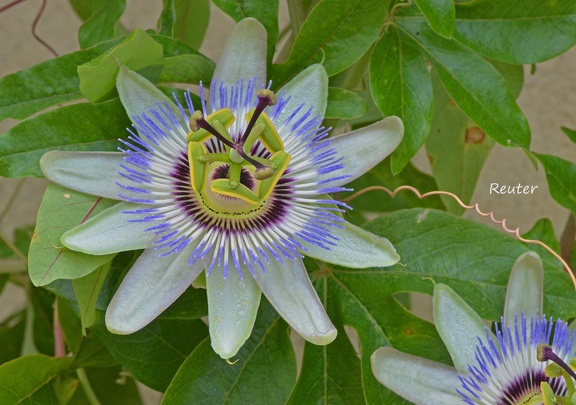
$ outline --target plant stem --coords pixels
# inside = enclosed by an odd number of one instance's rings
[[[58,308],[58,298],[57,296],[54,302],[53,321],[54,346],[54,354],[56,358],[65,357],[66,355],[66,350],[65,341],[61,325],[59,321]]]
[[[560,243],[561,256],[566,262],[570,263],[570,258],[575,241],[576,237],[576,224],[575,215],[571,213],[567,221],[563,232],[561,236]]]
[[[15,254],[17,256],[27,264],[27,257],[22,252],[7,236],[3,231],[0,231],[0,240],[6,244]]]
[[[24,184],[25,180],[24,178],[21,178],[17,183],[15,188],[10,197],[8,201],[0,214],[0,225],[11,208],[11,207],[15,201],[21,189]]]
[[[101,405],[101,404],[91,386],[84,368],[78,368],[76,371],[79,381],[81,385],[88,400],[89,404],[94,405]]]

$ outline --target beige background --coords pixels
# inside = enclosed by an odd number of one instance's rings
[[[552,219],[557,235],[561,233],[569,212],[559,206],[550,198],[542,168],[536,171],[524,153],[519,150],[505,148],[497,145],[488,159],[481,175],[472,202],[478,202],[484,211],[494,210],[496,218],[506,218],[509,227],[521,227],[522,231],[527,231],[539,219],[545,217]],[[555,59],[538,65],[536,74],[532,76],[527,72],[524,88],[518,102],[528,118],[532,131],[532,150],[542,153],[551,153],[576,162],[576,147],[558,128],[564,126],[576,129],[576,51],[573,50]],[[33,20],[41,4],[41,0],[28,0],[0,14],[0,76],[17,71],[51,58],[51,54],[33,38],[30,31]],[[18,203],[12,206],[0,228],[10,235],[15,227],[33,223],[45,184],[44,180],[34,179],[17,180],[0,178],[0,213],[4,209],[10,196],[17,187],[21,187],[18,197]],[[37,33],[57,50],[59,55],[78,50],[77,33],[80,22],[65,0],[50,0],[44,14],[37,27]],[[122,21],[126,28],[154,28],[161,9],[161,0],[128,0],[125,14]],[[232,20],[213,6],[212,17],[202,52],[215,60],[232,26]],[[507,196],[489,194],[489,185],[493,182],[509,185],[538,185],[535,195]],[[12,288],[0,297],[0,318],[5,317],[6,313],[24,305],[25,299],[21,291]],[[418,167],[428,171],[425,155],[421,152],[415,160]],[[8,129],[17,122],[15,120],[0,121],[0,133]],[[147,403],[152,404],[159,402],[159,394],[147,392]],[[282,6],[281,28],[287,25],[285,1],[281,0]],[[476,214],[469,212],[466,217],[483,222]],[[429,316],[428,309],[419,312],[424,316]],[[2,0],[2,5],[9,3]]]

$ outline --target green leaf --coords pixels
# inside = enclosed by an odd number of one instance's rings
[[[542,218],[536,222],[530,230],[521,236],[527,239],[532,239],[539,240],[543,242],[551,248],[558,253],[560,252],[560,245],[556,237],[552,222],[547,218]],[[538,253],[542,256],[545,249],[535,245],[533,250],[538,249]]]
[[[279,4],[278,0],[213,0],[214,4],[231,17],[237,22],[248,17],[252,17],[258,20],[266,28],[268,45],[267,50],[267,60],[270,64],[274,55],[276,42],[278,35],[278,12]]]
[[[164,59],[164,63],[162,71],[158,80],[161,82],[174,82],[195,84],[199,84],[201,81],[209,85],[216,65],[210,60],[200,55],[186,54]]]
[[[395,175],[401,172],[425,141],[430,129],[433,107],[433,98],[431,82],[426,64],[417,47],[408,39],[401,35],[391,25],[375,46],[370,63],[370,87],[374,101],[384,116],[396,115],[402,119],[405,127],[404,136],[400,145],[392,154],[392,171]]]
[[[529,249],[524,244],[499,231],[440,211],[418,208],[393,212],[367,224],[365,229],[391,240],[401,257],[401,263],[386,268],[348,269],[307,259],[307,267],[322,296],[324,281],[329,288],[325,300],[331,318],[338,320],[340,314],[342,323],[355,329],[360,344],[362,379],[365,403],[399,404],[406,403],[378,383],[371,373],[370,355],[381,346],[391,346],[399,350],[446,364],[451,364],[450,357],[433,325],[411,314],[400,302],[398,296],[410,292],[431,294],[435,283],[447,284],[466,300],[483,319],[498,320],[502,314],[509,273],[518,257]],[[573,317],[576,311],[571,282],[556,261],[543,257],[545,271],[544,300],[544,312],[548,315],[565,319]],[[304,364],[301,372],[308,380],[309,364]]]
[[[450,38],[454,32],[456,10],[454,0],[415,0],[415,2],[422,13],[425,16],[431,27],[436,33],[446,38]]]
[[[174,0],[163,0],[163,9],[158,22],[159,29],[158,30],[158,34],[166,36],[172,37],[174,32],[174,27],[176,20],[176,14]]]
[[[58,399],[55,387],[58,374],[64,371],[72,359],[66,358],[53,358],[42,355],[32,355],[19,358],[4,364],[0,368],[0,403],[7,405],[28,403],[29,404],[56,404],[60,403]]]
[[[27,354],[38,353],[54,356],[54,330],[53,326],[54,312],[53,306],[55,298],[49,291],[39,288],[34,288],[30,285],[30,301],[32,318],[32,334],[34,351],[26,351],[25,346],[22,351]],[[31,331],[27,329],[27,334]],[[29,323],[26,327],[30,327]]]
[[[206,289],[188,288],[176,301],[159,316],[160,319],[185,320],[198,319],[207,316],[208,312]]]
[[[100,404],[142,405],[144,403],[140,396],[136,382],[133,377],[129,375],[123,370],[121,366],[115,366],[106,368],[89,368],[85,369],[88,382]],[[82,386],[80,386],[70,400],[69,404],[86,404],[90,403],[86,397]]]
[[[434,33],[428,26],[423,18],[397,18],[398,25],[402,33],[419,45],[422,51],[436,69],[439,76],[444,86],[454,101],[482,130],[499,143],[505,146],[519,146],[528,149],[530,142],[530,130],[526,119],[516,102],[505,80],[492,65],[469,49],[452,40],[445,39]]]
[[[186,360],[172,381],[163,399],[163,404],[168,405],[200,403],[228,403],[285,403],[295,382],[296,372],[296,361],[285,323],[274,310],[264,297],[262,298],[252,335],[237,354],[237,362],[231,365],[221,359],[211,348],[209,339],[204,340],[191,354]]]
[[[70,367],[75,368],[100,367],[111,367],[116,365],[117,363],[102,342],[96,338],[95,334],[90,331],[84,334],[81,322],[79,316],[79,312],[78,308],[74,308],[64,299],[57,298],[58,312],[58,317],[67,345],[73,356],[73,361]]]
[[[26,322],[26,311],[22,310],[6,318],[0,325],[0,346],[2,349],[0,352],[0,364],[3,364],[11,360],[18,358],[21,354],[24,337]]]
[[[73,279],[85,276],[112,259],[113,255],[93,256],[69,250],[60,246],[60,237],[66,231],[82,223],[107,208],[113,205],[113,201],[72,191],[55,184],[50,184],[46,190],[38,212],[38,219],[34,235],[31,243],[29,257],[29,274],[32,281],[36,286],[48,284],[56,279]]]
[[[114,38],[115,29],[125,9],[126,5],[125,0],[100,0],[91,2],[91,11],[90,16],[81,26],[78,33],[79,41],[81,48],[87,48],[107,40]]]
[[[385,236],[393,243],[401,257],[401,264],[387,269],[373,269],[367,272],[376,276],[377,272],[383,277],[389,274],[388,282],[390,286],[382,290],[381,294],[386,295],[389,290],[431,293],[433,284],[421,277],[431,277],[434,281],[449,285],[473,307],[482,318],[497,321],[502,314],[508,276],[516,259],[523,253],[533,248],[522,243],[497,230],[435,210],[412,209],[397,212],[367,224],[366,229],[374,233]],[[559,262],[543,257],[545,274],[544,297],[544,313],[555,318],[569,319],[576,313],[576,303],[573,299],[573,289],[570,279],[562,270]]]
[[[80,80],[80,90],[83,96],[93,102],[101,102],[117,96],[116,87],[116,79],[120,66],[124,65],[141,74],[151,81],[155,83],[162,69],[163,57],[162,46],[140,29],[136,30],[116,46],[93,60],[77,67]]]
[[[72,285],[79,305],[82,327],[84,329],[90,327],[95,321],[96,301],[97,303],[98,296],[111,265],[111,261],[102,265],[90,273],[82,277],[72,280]]]
[[[456,5],[456,17],[455,38],[484,56],[514,64],[530,64],[545,61],[566,51],[576,44],[576,2],[572,1],[544,0],[515,0],[507,2],[496,0],[477,0]]]
[[[131,124],[125,113],[119,100],[115,99],[101,104],[95,105],[86,103],[67,106],[27,120],[15,126],[0,137],[0,175],[7,177],[19,177],[30,176],[43,177],[39,164],[40,159],[44,153],[52,149],[83,151],[116,151],[118,144],[118,138],[127,136],[125,129]]]
[[[186,358],[198,344],[208,336],[207,326],[200,319],[190,320],[171,320],[157,319],[141,330],[135,333],[127,335],[116,335],[108,332],[104,324],[104,314],[98,310],[96,324],[91,327],[91,331],[102,341],[116,360],[125,368],[132,373],[137,380],[158,391],[164,391]]]
[[[23,119],[40,110],[66,101],[83,98],[78,88],[79,82],[77,71],[77,66],[93,59],[119,42],[118,40],[113,40],[88,49],[61,56],[41,63],[32,67],[0,78],[0,86],[2,93],[0,100],[0,120],[7,118]]]
[[[455,193],[465,204],[469,203],[475,189],[482,167],[492,148],[494,141],[490,138],[456,106],[439,81],[438,77],[434,74],[433,79],[435,99],[434,119],[432,125],[432,129],[426,143],[426,151],[438,189]],[[452,197],[440,196],[447,208],[448,212],[459,215],[465,211]]]
[[[336,118],[348,120],[363,116],[366,112],[368,107],[367,104],[362,97],[355,93],[344,89],[333,87],[329,87],[328,92],[328,102],[326,111],[324,117],[326,119]]]
[[[561,129],[569,138],[572,142],[576,143],[576,130],[572,130],[568,128],[564,127],[561,127]]]
[[[556,156],[534,153],[544,167],[549,188],[551,195],[556,202],[576,214],[576,164]]]
[[[81,19],[83,21],[87,20],[90,17],[92,8],[92,0],[69,0],[69,2],[76,13]]]
[[[517,99],[520,94],[523,87],[524,81],[524,70],[522,65],[514,65],[494,60],[488,60],[500,73],[506,80],[513,96]]]
[[[280,65],[274,65],[272,74],[275,86],[280,87],[297,73],[313,63],[322,63],[329,76],[335,75],[353,64],[367,51],[380,33],[388,13],[389,0],[323,0],[316,4],[303,24],[293,45],[288,59]]]
[[[300,374],[297,382],[292,391],[287,404],[325,403],[336,404],[366,404],[362,387],[360,361],[344,329],[336,299],[328,298],[326,278],[320,278],[314,283],[320,297],[324,297],[323,303],[331,320],[338,329],[338,336],[333,342],[325,346],[320,346],[305,342],[304,353]]]
[[[187,45],[195,49],[199,49],[203,41],[208,25],[210,18],[210,4],[208,0],[174,0],[176,16],[176,22],[173,31],[174,37],[180,40]]]

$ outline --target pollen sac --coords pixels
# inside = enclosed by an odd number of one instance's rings
[[[223,128],[227,129],[232,125],[235,120],[235,117],[229,108],[218,110],[204,118],[202,113],[198,110],[193,113],[190,122],[190,126],[191,132],[187,135],[186,142],[202,142],[213,136],[205,127],[204,121],[207,123],[218,131],[223,137],[231,141],[231,137],[227,131],[221,129]]]

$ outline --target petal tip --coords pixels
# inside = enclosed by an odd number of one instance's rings
[[[337,329],[334,327],[326,332],[313,334],[314,335],[305,336],[305,339],[311,343],[322,346],[327,345],[333,342],[336,338],[338,333]]]

